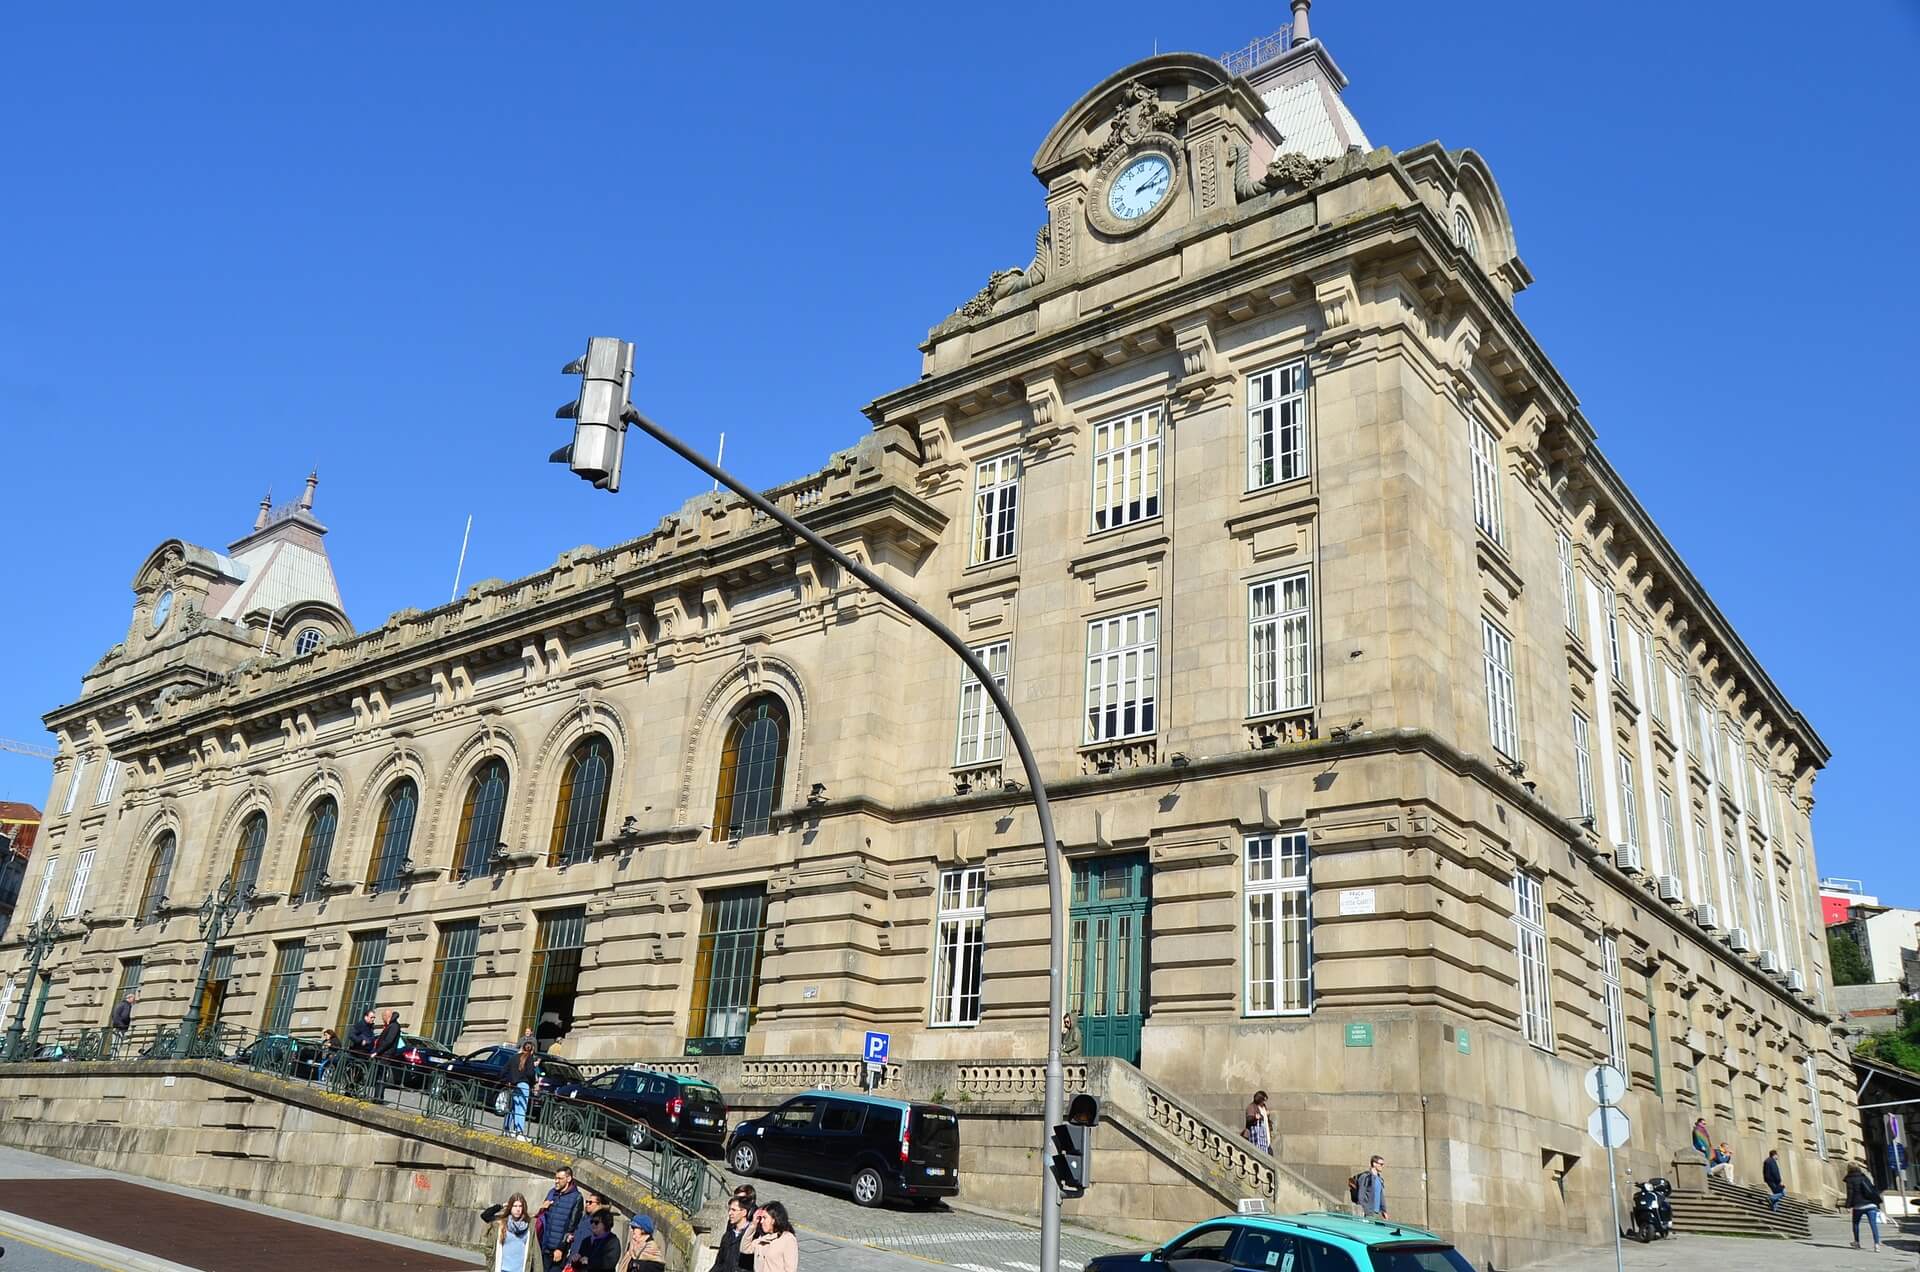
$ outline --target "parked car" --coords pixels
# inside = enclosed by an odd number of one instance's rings
[[[517,1053],[516,1045],[494,1044],[452,1059],[445,1069],[451,1076],[475,1080],[497,1088],[492,1097],[492,1108],[497,1115],[504,1117],[508,1111],[509,1093],[505,1084],[506,1067]],[[529,1103],[528,1117],[535,1119],[545,1096],[554,1088],[581,1081],[583,1075],[572,1063],[546,1053],[541,1053],[541,1077]]]
[[[237,1050],[230,1059],[236,1064],[252,1067],[257,1057],[273,1056],[278,1063],[278,1057],[285,1056],[290,1062],[288,1070],[290,1077],[306,1081],[316,1080],[324,1055],[318,1040],[297,1038],[291,1035],[261,1035]]]
[[[642,1123],[671,1138],[716,1156],[722,1152],[727,1132],[727,1107],[718,1089],[701,1079],[628,1066],[604,1072],[584,1081],[566,1084],[553,1091],[553,1098],[575,1100],[599,1106]]]
[[[1475,1272],[1471,1265],[1452,1245],[1433,1232],[1408,1225],[1327,1212],[1292,1215],[1233,1215],[1202,1222],[1155,1250],[1097,1256],[1085,1265],[1085,1272],[1141,1272],[1143,1265],[1152,1272],[1216,1272],[1291,1269],[1295,1272]]]
[[[727,1160],[736,1172],[746,1175],[765,1173],[847,1187],[858,1204],[874,1207],[889,1199],[931,1200],[959,1193],[959,1124],[954,1110],[937,1104],[899,1101],[844,1092],[815,1090],[790,1099],[763,1116],[742,1121],[727,1138]]]
[[[432,1072],[449,1070],[457,1058],[451,1049],[434,1039],[421,1035],[401,1033],[397,1055],[398,1063],[409,1066],[399,1080],[406,1089],[422,1089]]]

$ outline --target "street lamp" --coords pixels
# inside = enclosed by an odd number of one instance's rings
[[[960,637],[912,599],[639,412],[630,402],[635,345],[615,338],[591,337],[586,355],[565,367],[562,373],[581,375],[581,394],[555,414],[575,422],[574,442],[550,456],[599,488],[618,492],[626,426],[634,425],[831,560],[938,637],[957,654],[996,706],[1023,766],[1043,843],[1049,898],[1049,940],[1047,1048],[1040,1154],[1042,1240],[1040,1268],[1056,1272],[1059,1262],[1059,1197],[1050,1173],[1051,1128],[1062,1119],[1063,1072],[1059,1037],[1065,1012],[1062,951],[1064,934],[1062,867],[1050,806],[1040,768],[1010,701],[987,666]]]
[[[4,1046],[0,1048],[0,1055],[9,1060],[18,1059],[24,1033],[24,1024],[28,1001],[33,998],[41,962],[61,936],[65,920],[49,914],[37,920],[25,931],[24,942],[27,954],[23,992],[15,1010],[13,1020],[6,1030]],[[36,1035],[38,1022],[36,1015]]]
[[[184,1009],[175,1045],[175,1057],[183,1059],[189,1057],[197,1032],[195,1019],[205,988],[217,945],[231,929],[246,901],[231,877],[223,879],[216,891],[209,894],[198,909],[197,918],[204,945],[194,989]]]

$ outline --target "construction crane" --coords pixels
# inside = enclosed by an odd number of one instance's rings
[[[4,738],[0,738],[0,751],[13,752],[36,758],[52,760],[58,753],[55,748],[32,744]]]

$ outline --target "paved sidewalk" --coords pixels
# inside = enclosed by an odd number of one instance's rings
[[[1920,1269],[1920,1221],[1907,1220],[1904,1231],[1896,1234],[1883,1216],[1883,1249],[1877,1254],[1868,1248],[1852,1250],[1849,1219],[1825,1214],[1812,1216],[1812,1240],[1802,1241],[1685,1235],[1644,1246],[1629,1240],[1623,1244],[1623,1267],[1630,1272],[1903,1272]],[[1526,1272],[1614,1272],[1614,1247],[1607,1245],[1529,1265]],[[1862,1242],[1869,1240],[1863,1224]]]

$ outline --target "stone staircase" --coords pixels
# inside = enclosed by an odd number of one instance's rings
[[[1804,1240],[1810,1237],[1809,1215],[1812,1209],[1802,1200],[1789,1196],[1775,1213],[1768,1209],[1769,1194],[1763,1189],[1747,1187],[1710,1176],[1705,1192],[1676,1190],[1671,1196],[1675,1230],[1684,1233],[1734,1235]]]

